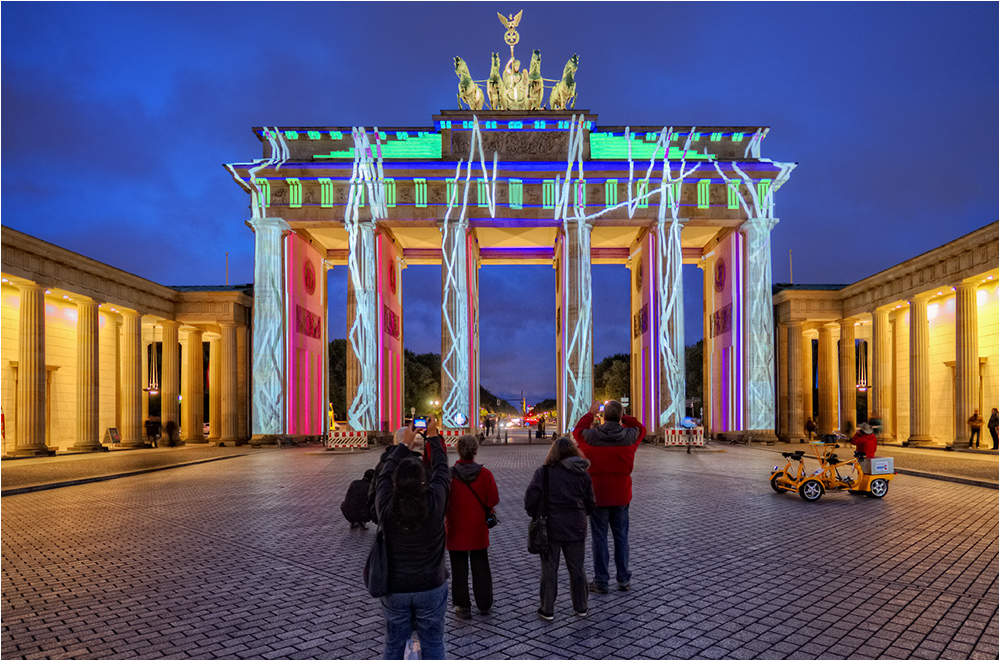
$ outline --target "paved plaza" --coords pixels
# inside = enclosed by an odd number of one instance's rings
[[[451,658],[994,658],[998,656],[998,522],[997,489],[900,474],[883,501],[831,492],[815,504],[772,492],[766,481],[780,449],[715,445],[692,453],[643,445],[637,456],[631,522],[633,590],[590,596],[590,615],[574,618],[563,571],[554,622],[537,619],[539,561],[525,552],[527,517],[521,506],[524,489],[547,449],[542,445],[484,446],[478,459],[495,473],[502,498],[490,553],[497,599],[492,614],[463,621],[448,613],[445,644]],[[384,624],[376,601],[365,592],[360,573],[374,531],[350,531],[338,508],[349,482],[378,461],[376,452],[334,453],[316,446],[280,449],[187,448],[4,462],[2,512],[2,657],[7,658],[380,658]],[[12,488],[64,481],[101,461],[129,477],[19,493]],[[978,462],[996,485],[996,456],[963,458],[939,451],[926,461]]]

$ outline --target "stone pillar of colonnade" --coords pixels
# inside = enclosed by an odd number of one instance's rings
[[[203,331],[195,329],[188,332],[185,355],[186,361],[186,376],[185,393],[183,397],[183,421],[182,428],[184,432],[183,439],[189,443],[205,443],[203,426],[204,422],[204,369],[203,346]]]
[[[791,442],[798,438],[803,438],[804,422],[803,412],[804,408],[803,350],[804,340],[802,322],[788,322],[787,327],[787,367],[786,371],[788,399],[787,434],[786,441]]]
[[[476,368],[478,347],[476,327],[478,304],[477,274],[475,265],[478,261],[472,250],[467,223],[463,218],[457,221],[441,222],[439,228],[442,234],[442,388],[441,396],[442,424],[445,428],[454,428],[474,431],[478,426],[478,376]]]
[[[892,354],[890,320],[889,321],[890,308],[879,308],[872,312],[873,323],[872,328],[872,381],[873,385],[872,396],[872,404],[870,416],[879,421],[876,436],[879,443],[890,442],[894,439],[888,428],[891,423],[892,380],[891,367]]]
[[[222,373],[221,340],[213,337],[210,341],[209,364],[209,434],[207,439],[211,445],[217,445],[221,439]]]
[[[856,359],[854,318],[839,319],[840,335],[838,355],[839,359],[839,375],[840,431],[845,434],[850,435],[855,431],[857,420]]]
[[[789,389],[788,370],[789,340],[790,330],[787,323],[782,322],[777,327],[777,359],[778,363],[776,373],[778,392],[777,410],[778,414],[776,431],[779,441],[789,442]]]
[[[285,432],[285,381],[284,377],[285,355],[284,331],[285,327],[283,261],[283,237],[291,228],[282,218],[255,218],[247,223],[255,233],[254,305],[253,310],[253,335],[252,414],[251,431],[255,442],[266,442]]]
[[[591,248],[591,233],[593,226],[589,220],[570,219],[564,221],[556,243],[557,316],[557,403],[559,432],[566,432],[572,429],[580,418],[588,412],[593,399],[593,374]]]
[[[137,448],[145,446],[142,412],[143,399],[142,380],[142,358],[141,315],[138,311],[125,310],[121,312],[123,322],[121,344],[122,348],[121,355],[121,439],[123,448]]]
[[[971,438],[968,420],[979,407],[978,314],[976,296],[977,285],[973,282],[960,282],[956,287],[955,322],[955,430],[954,447],[963,447],[971,445]],[[983,444],[982,437],[979,445]]]
[[[920,445],[932,443],[930,412],[930,374],[929,351],[928,295],[919,295],[910,300],[909,325],[910,417],[910,431],[906,445]]]
[[[44,287],[34,283],[23,283],[18,286],[20,294],[16,425],[17,433],[14,454],[18,456],[52,456],[56,451],[46,445],[46,372]]]
[[[221,323],[220,355],[220,407],[218,411],[220,420],[220,443],[238,444],[241,440],[238,434],[237,335],[237,325],[233,323]]]
[[[248,399],[249,369],[248,337],[249,331],[247,325],[239,325],[237,329],[237,412],[237,436],[241,442],[246,442],[250,437],[249,428],[249,403]]]
[[[746,239],[745,258],[745,270],[742,303],[745,345],[743,386],[745,397],[743,429],[752,434],[755,440],[769,441],[775,439],[775,378],[773,313],[772,296],[770,231],[779,220],[769,217],[754,217],[744,222],[740,228]]]
[[[702,409],[701,416],[705,439],[714,437],[714,431],[711,427],[713,394],[716,386],[712,372],[711,353],[708,349],[711,336],[710,288],[714,287],[714,275],[711,268],[706,268],[706,262],[704,256],[698,264],[698,268],[702,270],[703,284],[703,352],[702,371],[703,375],[702,394]]]
[[[98,302],[91,300],[77,299],[77,373],[76,392],[77,426],[76,441],[69,449],[75,452],[88,452],[109,450],[102,443],[100,432],[99,405],[99,315]]]
[[[827,324],[819,327],[818,362],[818,380],[819,414],[817,422],[818,434],[827,434],[837,429],[837,400],[838,394],[835,380],[836,350],[833,340],[831,325]]]
[[[806,420],[813,418],[814,389],[813,385],[812,332],[807,333],[803,332],[802,336],[801,351],[802,360],[800,376],[801,382],[803,386],[803,419],[802,426],[799,431],[808,438],[808,434],[805,429]]]
[[[161,410],[161,433],[165,430],[167,423],[171,421],[180,426],[179,410],[180,380],[180,358],[179,323],[171,320],[162,321],[163,335],[162,358],[162,372],[160,376]],[[166,440],[165,433],[162,438]]]
[[[681,234],[683,227],[683,221],[675,220],[669,223],[660,222],[657,232],[656,250],[657,276],[655,280],[658,324],[654,325],[660,335],[655,343],[658,353],[656,363],[659,367],[659,401],[656,408],[656,429],[650,429],[649,433],[657,433],[662,429],[679,429],[685,416],[686,382],[684,331],[684,319]]]

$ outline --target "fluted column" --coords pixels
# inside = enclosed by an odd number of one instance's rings
[[[188,333],[186,350],[187,378],[186,394],[184,398],[183,421],[184,441],[191,443],[201,443],[205,442],[203,427],[204,421],[204,381],[203,334],[202,330],[193,330]]]
[[[777,337],[778,342],[777,353],[778,366],[776,374],[778,389],[778,426],[777,433],[779,441],[789,442],[789,388],[788,369],[789,339],[791,332],[787,323],[780,323],[778,328]]]
[[[954,446],[967,446],[970,439],[970,429],[967,421],[979,407],[978,396],[979,384],[978,335],[978,315],[976,297],[976,284],[971,282],[962,282],[955,287],[956,294],[955,317],[955,435]]]
[[[906,443],[910,445],[932,443],[930,409],[930,378],[928,304],[929,296],[919,295],[910,300],[909,321],[910,433]]]
[[[589,409],[593,396],[593,360],[591,243],[592,221],[584,219],[564,220],[562,232],[556,247],[557,276],[561,281],[557,286],[557,304],[559,308],[557,346],[557,395],[560,430],[569,430]],[[657,431],[649,428],[650,433]]]
[[[284,308],[285,294],[284,283],[283,236],[291,227],[281,218],[259,218],[248,222],[255,234],[255,254],[253,324],[253,364],[252,387],[253,413],[252,432],[255,437],[271,437],[285,433],[285,353],[284,334],[286,318]],[[374,259],[374,250],[367,254],[369,259]],[[369,268],[374,273],[374,263]],[[368,333],[375,333],[374,326]]]
[[[234,443],[239,442],[237,413],[238,407],[237,366],[237,325],[233,323],[222,323],[220,346],[221,352],[220,369],[220,442]]]
[[[787,342],[787,366],[786,375],[788,395],[788,415],[787,420],[788,436],[787,440],[792,441],[798,438],[804,438],[804,397],[803,388],[804,384],[803,373],[803,322],[789,322],[787,326],[788,335]]]
[[[122,312],[123,326],[121,341],[121,430],[122,446],[126,448],[137,448],[145,446],[142,416],[142,357],[141,316],[138,312],[126,310]]]
[[[846,434],[851,434],[856,427],[857,395],[856,384],[857,380],[856,371],[855,328],[853,319],[841,319],[839,323],[840,330],[839,353],[839,374],[840,431]]]
[[[180,426],[178,397],[180,393],[180,361],[179,322],[167,320],[162,323],[163,330],[162,371],[160,375],[161,410],[161,429],[165,428],[167,422],[172,421]]]
[[[248,344],[248,335],[249,329],[245,324],[237,327],[237,386],[238,390],[237,419],[237,435],[240,442],[244,442],[250,439],[249,426],[249,402],[248,397],[249,375]]]
[[[825,325],[819,328],[818,365],[818,386],[819,406],[818,433],[824,434],[834,431],[837,427],[836,400],[837,394],[834,382],[834,348],[831,326]]]
[[[46,401],[45,316],[44,287],[33,283],[19,284],[20,298],[17,396],[17,437],[14,454],[20,456],[48,456],[55,453],[55,449],[46,446]]]
[[[891,339],[889,315],[890,309],[878,309],[872,312],[873,321],[872,338],[872,381],[873,385],[872,396],[872,408],[870,416],[876,418],[880,423],[875,433],[880,444],[894,439],[888,430],[891,422],[891,389],[892,385],[891,362]]]
[[[77,426],[76,442],[70,449],[77,452],[92,451],[105,451],[100,434],[99,405],[99,313],[97,301],[88,300],[77,300],[77,382],[76,386]]]
[[[775,389],[773,332],[773,302],[771,268],[771,252],[770,231],[779,220],[769,217],[748,218],[740,227],[746,239],[744,277],[741,308],[745,347],[743,384],[745,397],[744,429],[752,431],[762,440],[774,437],[774,399]]]
[[[219,442],[221,438],[221,402],[222,398],[221,379],[222,374],[221,363],[221,343],[219,339],[210,339],[209,366],[209,430],[208,441],[213,444]]]
[[[800,378],[803,385],[803,404],[802,408],[803,414],[802,426],[799,431],[808,437],[805,427],[806,420],[813,417],[814,390],[813,369],[812,338],[810,334],[803,333],[801,347],[801,356],[802,360]]]

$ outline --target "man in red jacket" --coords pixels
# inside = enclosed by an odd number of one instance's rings
[[[630,585],[628,529],[629,525],[629,505],[632,498],[631,478],[636,450],[646,433],[645,427],[635,418],[624,414],[622,404],[611,399],[604,405],[604,424],[591,428],[595,416],[600,409],[601,401],[595,401],[587,414],[582,417],[573,431],[573,437],[591,464],[589,470],[593,484],[597,506],[590,517],[594,566],[594,580],[589,587],[592,592],[607,593],[609,580],[609,557],[607,537],[610,524],[615,547],[616,579],[620,590],[628,590]]]

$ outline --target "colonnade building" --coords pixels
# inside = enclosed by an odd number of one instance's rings
[[[806,437],[805,423],[812,418],[819,434],[833,432],[852,433],[859,421],[875,419],[878,441],[912,446],[937,445],[968,446],[970,432],[969,419],[977,410],[985,421],[999,400],[1000,352],[998,294],[998,222],[994,222],[956,240],[847,286],[775,285],[774,306],[777,325],[778,436],[785,441]],[[989,446],[988,435],[979,446]]]

